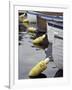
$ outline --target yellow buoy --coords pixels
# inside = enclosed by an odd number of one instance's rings
[[[45,34],[41,36],[32,41],[34,43],[32,44],[37,44],[42,43],[46,36]]]
[[[29,20],[28,19],[24,19],[23,21],[23,25],[26,27],[30,26],[29,25]]]
[[[24,18],[25,20],[25,15],[23,14],[19,16],[19,21],[22,22],[23,22]]]
[[[27,18],[23,20],[23,23],[29,23],[29,20]]]
[[[46,60],[41,60],[37,65],[33,67],[29,73],[29,77],[37,76],[47,68],[47,64],[48,64],[50,59],[48,58],[44,59]]]
[[[29,32],[33,33],[36,32],[37,29],[33,27],[29,27],[28,29],[28,33]]]
[[[27,29],[29,25],[28,23],[23,23],[23,24]]]

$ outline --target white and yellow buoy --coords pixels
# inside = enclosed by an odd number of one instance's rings
[[[23,22],[23,21],[25,18],[25,14],[23,14],[19,16],[19,21],[22,22]]]
[[[35,33],[37,29],[34,27],[28,27],[28,32]]]
[[[45,60],[42,60],[37,64],[33,67],[29,73],[29,77],[33,77],[37,76],[47,68],[47,64],[49,63],[50,58],[46,58]]]
[[[42,43],[46,36],[45,34],[37,38],[32,41],[34,45],[35,44],[39,44]]]
[[[26,27],[30,26],[29,25],[29,20],[27,18],[23,20],[23,25]]]
[[[23,23],[29,23],[29,21],[26,17],[23,21]]]

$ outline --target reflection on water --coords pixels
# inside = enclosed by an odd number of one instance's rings
[[[44,74],[42,73],[37,76],[32,76],[28,78],[34,79],[37,78],[46,78],[48,77]]]

